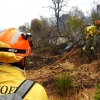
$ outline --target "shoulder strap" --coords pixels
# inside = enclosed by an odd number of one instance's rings
[[[24,80],[16,90],[14,93],[17,93],[20,97],[24,98],[25,96],[31,88],[35,83],[34,81],[29,80],[25,80],[25,82]]]

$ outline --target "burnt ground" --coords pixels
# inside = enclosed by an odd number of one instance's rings
[[[70,100],[80,100],[80,98],[84,98],[81,100],[93,100],[92,98],[96,90],[94,86],[95,83],[99,84],[100,82],[100,49],[98,49],[94,55],[89,54],[89,52],[86,52],[83,56],[82,58],[80,55],[80,48],[73,48],[71,51],[67,52],[63,52],[63,53],[59,55],[55,55],[55,56],[48,53],[40,53],[40,54],[33,51],[33,53],[31,59],[31,65],[30,67],[26,69],[27,77],[27,78],[35,81],[43,85],[46,90],[49,97],[49,100],[58,100],[60,99],[55,99],[55,95],[58,96],[59,96],[59,91],[56,87],[55,82],[55,76],[65,72],[71,73],[69,74],[73,77],[73,81],[75,89],[75,90],[73,94],[71,94]],[[69,98],[68,93],[65,94],[67,94],[64,98],[64,100],[68,100]]]

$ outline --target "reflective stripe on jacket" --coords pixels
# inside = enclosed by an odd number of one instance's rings
[[[4,93],[8,94],[13,93],[20,84],[26,79],[24,75],[24,72],[20,69],[9,64],[7,64],[1,63],[0,66],[0,94],[4,94]],[[48,100],[48,99],[45,89],[40,84],[36,83],[35,83],[33,87],[31,89],[26,95],[23,99],[24,100]]]

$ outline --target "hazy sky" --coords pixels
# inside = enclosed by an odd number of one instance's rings
[[[25,22],[29,22],[30,23],[32,19],[37,18],[42,15],[44,17],[52,17],[53,15],[53,10],[50,10],[46,7],[49,6],[53,3],[51,1],[53,0],[1,0],[0,3],[0,28],[16,27],[17,28],[25,23]],[[94,0],[73,0],[69,0],[67,4],[68,6],[67,8],[66,6],[66,11],[72,7],[73,6],[78,6],[79,9],[85,12],[86,12],[86,11],[91,9],[91,4],[92,4]],[[98,0],[95,0],[96,1]]]

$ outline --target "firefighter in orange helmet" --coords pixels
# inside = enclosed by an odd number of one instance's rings
[[[86,44],[82,49],[82,56],[85,51],[90,49],[91,54],[94,54],[95,53],[96,41],[96,36],[100,34],[99,28],[100,26],[100,20],[96,20],[94,24],[95,25],[91,25],[86,28]]]
[[[8,28],[8,29],[0,33],[0,95],[5,94],[3,93],[8,94],[14,93],[14,92],[21,83],[26,80],[24,68],[25,68],[26,64],[27,57],[29,56],[31,52],[31,48],[30,43],[28,38],[32,36],[31,33],[26,33],[26,34],[21,32],[14,28]],[[47,94],[43,86],[37,83],[35,83],[30,90],[25,96],[23,99],[24,100],[48,100]]]

